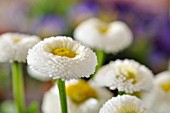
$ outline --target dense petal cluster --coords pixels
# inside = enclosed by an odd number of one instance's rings
[[[106,23],[96,18],[91,18],[81,23],[75,30],[74,35],[75,39],[76,39],[89,46],[90,47],[103,50],[108,53],[115,53],[121,50],[122,50],[127,47],[132,43],[133,37],[132,33],[128,26],[123,22],[119,21],[115,21],[110,23]]]
[[[142,65],[137,62],[133,60],[130,60],[126,59],[124,60],[117,60],[113,62],[113,61],[109,63],[109,64],[102,67],[97,73],[94,79],[95,82],[101,86],[108,86],[110,89],[115,90],[113,89],[118,89],[119,91],[123,91],[127,93],[132,93],[138,91],[145,90],[149,90],[152,88],[153,74],[148,68],[143,65]]]
[[[124,96],[120,96],[114,97],[106,102],[100,110],[100,112],[98,113],[152,113],[152,112],[142,105],[142,101],[137,98],[138,97],[127,95],[122,95]]]
[[[149,92],[142,95],[142,99],[147,106],[155,113],[169,113],[170,109],[170,81],[170,71],[164,71],[166,72],[162,72],[158,74],[157,74],[154,80],[154,88]]]
[[[97,59],[95,54],[91,49],[84,46],[70,38],[69,37],[57,36],[58,37],[53,37],[47,38],[37,44],[31,49],[28,51],[27,62],[28,60],[28,65],[35,70],[39,71],[41,73],[54,79],[60,78],[64,80],[76,79],[82,77],[88,77],[92,74],[93,74],[95,70],[95,66],[97,65]]]
[[[112,94],[107,90],[103,88],[100,88],[91,83],[87,83],[91,86],[90,87],[94,89],[97,95],[97,97],[91,97],[80,103],[78,103],[72,100],[68,93],[68,90],[67,93],[68,111],[70,113],[98,113],[99,111],[99,110],[106,101],[112,97]],[[51,91],[46,92],[43,99],[42,108],[43,113],[61,113],[60,104],[59,94],[57,85],[50,90]],[[83,87],[80,89],[79,90],[84,90],[79,94],[85,93],[82,95],[81,96],[85,95],[89,95],[90,92],[88,92],[87,87]],[[81,81],[72,81],[68,82],[70,83],[66,82],[66,88],[69,88],[69,86],[73,85]],[[76,92],[72,92],[72,95],[75,95],[79,96],[81,98],[80,95],[77,95],[79,92],[77,94],[77,90],[74,91]],[[81,86],[80,83],[79,86]]]
[[[26,60],[27,53],[29,48],[30,48],[40,41],[40,38],[36,36],[26,35],[28,34],[12,33],[7,33],[0,35],[0,62],[13,62],[11,61],[25,62]]]

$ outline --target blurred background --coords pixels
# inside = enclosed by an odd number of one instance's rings
[[[111,60],[128,58],[132,58],[138,61],[143,64],[147,65],[155,74],[168,69],[168,61],[170,57],[170,22],[169,13],[170,2],[167,0],[115,0],[35,0],[0,0],[0,34],[7,32],[17,32],[33,34],[37,35],[43,38],[51,36],[60,35],[72,36],[75,28],[79,23],[91,17],[97,17],[109,22],[118,20],[125,21],[132,30],[134,37],[134,41],[132,45],[128,48],[121,52],[115,55],[107,54],[105,63],[107,63]],[[49,82],[42,82],[28,76],[26,69],[26,65],[23,66],[24,70],[25,89],[27,102],[28,104],[32,101],[39,101],[40,103],[44,93],[46,91],[51,87],[53,83]],[[10,104],[9,102],[1,103],[5,100],[11,100],[12,96],[10,64],[4,63],[0,63],[0,101],[1,105],[0,110],[1,111]]]

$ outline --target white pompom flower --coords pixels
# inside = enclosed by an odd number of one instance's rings
[[[73,80],[68,83],[67,81],[66,84],[66,91],[68,107],[68,112],[71,113],[98,113],[103,104],[112,97],[112,93],[109,91],[103,88],[100,88],[91,83],[85,81],[79,80],[80,81]],[[43,113],[61,113],[60,104],[59,94],[57,85],[55,85],[50,91],[46,92],[43,99],[42,108]]]
[[[153,73],[146,67],[133,60],[126,59],[124,60],[120,60],[112,61],[107,65],[104,66],[97,72],[95,77],[94,80],[98,85],[103,86],[108,86],[111,90],[118,89],[118,91],[122,91],[126,93],[131,93],[140,91],[145,90],[147,90],[146,91],[151,89],[153,84],[152,85],[153,79]]]
[[[114,97],[106,102],[100,110],[99,113],[153,113],[149,110],[143,105],[141,100],[134,96],[126,95],[122,95],[124,96],[120,96]]]
[[[0,36],[0,62],[11,62],[15,61],[22,62],[26,62],[26,58],[29,48],[30,48],[40,41],[40,38],[37,36],[25,34],[15,33],[5,33],[1,35]]]
[[[169,113],[170,109],[170,81],[170,71],[166,71],[162,72],[156,75],[155,79],[154,80],[154,88],[148,93],[146,93],[142,95],[142,99],[144,102],[148,107],[149,108],[155,113]]]
[[[61,78],[62,80],[66,80],[75,79],[83,77],[88,77],[92,74],[93,74],[95,70],[95,66],[97,65],[97,58],[95,53],[89,48],[82,45],[78,42],[73,40],[72,38],[61,36],[56,36],[58,37],[53,37],[47,38],[37,44],[31,49],[28,51],[27,62],[28,60],[28,65],[35,70],[39,71],[41,73],[54,79]]]
[[[127,47],[132,43],[133,39],[132,31],[130,29],[124,22],[120,21],[116,21],[109,23],[103,22],[102,20],[95,18],[91,18],[81,23],[75,30],[74,35],[75,39],[76,39],[89,46],[90,47],[101,50],[103,50],[107,53],[116,53],[122,50]]]

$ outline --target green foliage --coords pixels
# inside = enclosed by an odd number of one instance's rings
[[[33,15],[38,15],[40,16],[50,14],[58,14],[62,15],[65,14],[69,7],[72,6],[74,0],[37,0],[37,2],[36,0],[32,6],[31,11],[32,16]]]
[[[38,110],[39,106],[38,102],[35,101],[31,103],[26,113],[38,113]]]
[[[9,100],[5,101],[0,105],[0,113],[17,113],[13,102]]]

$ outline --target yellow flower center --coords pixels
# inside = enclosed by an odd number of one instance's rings
[[[136,84],[137,83],[139,78],[136,76],[137,71],[136,68],[135,68],[131,66],[122,66],[124,67],[120,67],[120,73],[127,78],[125,79],[128,80],[133,80],[132,83],[132,84]]]
[[[138,106],[132,103],[128,103],[128,104],[123,105],[119,107],[115,113],[138,113],[139,109],[140,108],[136,107]],[[141,112],[139,113],[143,113],[145,112]]]
[[[170,92],[170,82],[166,82],[162,84],[161,83],[161,88],[166,92]]]
[[[100,33],[105,34],[108,32],[108,26],[100,25],[96,27],[98,28],[96,29],[98,29]]]
[[[91,98],[97,98],[97,94],[96,92],[86,81],[82,80],[74,84],[70,85],[66,88],[67,95],[71,98],[71,100],[78,104],[82,103]]]
[[[76,55],[76,53],[69,49],[65,48],[57,48],[52,51],[52,52],[54,55],[63,56],[70,58],[74,58]]]
[[[15,38],[12,38],[14,44],[15,42],[15,44],[19,42],[20,42],[21,38],[17,37],[13,37]]]

